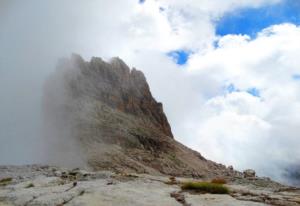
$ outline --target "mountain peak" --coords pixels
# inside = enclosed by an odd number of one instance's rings
[[[76,139],[77,150],[81,150],[84,158],[89,166],[95,169],[106,169],[120,171],[126,170],[144,173],[159,173],[183,176],[193,176],[214,175],[226,170],[225,166],[207,160],[198,153],[186,147],[174,140],[170,125],[164,112],[162,103],[156,101],[152,95],[145,76],[142,72],[134,68],[130,69],[120,58],[116,57],[107,62],[97,57],[93,57],[90,62],[84,61],[82,57],[73,54],[70,59],[65,59],[63,64],[59,64],[55,74],[46,82],[44,100],[45,116],[46,122],[52,122],[51,132],[59,130],[63,131],[50,135],[50,139],[55,137],[59,138],[60,146],[64,145],[60,142],[69,142]],[[69,130],[68,139],[63,141],[66,130]]]

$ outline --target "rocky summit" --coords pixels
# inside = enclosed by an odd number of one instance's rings
[[[300,205],[300,192],[298,188],[282,185],[267,178],[257,177],[255,171],[250,169],[243,172],[236,171],[232,166],[227,167],[206,159],[199,153],[190,149],[178,142],[173,135],[162,105],[153,98],[149,86],[143,73],[135,69],[130,69],[120,58],[113,58],[109,63],[95,57],[88,61],[75,54],[69,58],[60,60],[56,70],[46,81],[44,89],[43,103],[44,131],[47,144],[45,151],[45,165],[9,166],[0,166],[0,205],[32,206],[37,205],[53,206],[69,205],[73,206],[86,205],[104,206],[115,205],[135,205],[164,206],[181,205],[187,206],[196,205],[261,206],[265,205],[294,206]]]
[[[92,58],[90,62],[85,61],[78,55],[72,55],[71,59],[64,59],[60,61],[55,74],[49,78],[45,86],[44,104],[46,121],[52,123],[50,132],[70,130],[71,137],[65,141],[71,141],[75,139],[81,154],[91,168],[98,170],[106,169],[118,172],[131,172],[155,174],[165,174],[177,176],[191,176],[196,177],[213,176],[226,173],[230,174],[235,172],[222,165],[205,159],[202,155],[186,147],[175,140],[161,103],[157,102],[153,97],[143,73],[135,69],[130,69],[120,58],[114,58],[108,63],[99,58]],[[64,134],[58,132],[48,138],[59,135],[64,139]],[[61,155],[60,159],[65,157]]]

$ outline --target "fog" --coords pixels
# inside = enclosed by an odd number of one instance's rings
[[[110,18],[118,13],[121,8],[112,6],[104,1],[96,1],[92,2],[67,0],[61,1],[45,1],[31,0],[27,1],[3,0],[0,4],[0,94],[1,98],[0,117],[0,164],[13,164],[52,163],[58,164],[71,162],[76,147],[70,136],[70,125],[64,125],[63,129],[53,128],[50,124],[43,108],[45,97],[45,82],[52,77],[59,59],[63,57],[68,57],[73,53],[78,53],[87,58],[94,56],[100,56],[107,59],[118,54],[115,48],[111,49],[106,41],[106,36],[111,35],[110,39],[115,37],[109,33],[114,26],[113,22],[107,22],[106,18],[98,18],[103,15]],[[60,80],[55,78],[52,85],[57,87],[58,94],[54,97],[62,99],[56,101],[63,101],[63,92],[59,93],[63,86],[54,84]],[[125,2],[123,8],[127,7]],[[114,47],[115,42],[110,45]]]
[[[69,56],[73,52],[77,51],[85,54],[88,52],[83,52],[86,48],[95,49],[93,45],[89,44],[83,36],[92,31],[84,31],[84,23],[80,23],[72,13],[78,14],[79,10],[77,12],[72,10],[71,1],[64,1],[64,3],[55,2],[37,1],[1,1],[0,4],[1,11],[0,16],[0,42],[1,46],[0,53],[0,89],[1,103],[0,112],[1,116],[0,121],[1,126],[0,133],[0,164],[16,164],[45,163],[47,144],[44,140],[46,136],[43,123],[42,98],[46,79],[54,72],[58,59],[65,56]],[[80,3],[74,8],[75,9],[80,8]],[[78,36],[82,36],[82,40],[78,41]],[[82,30],[78,28],[76,26],[82,25]],[[80,19],[85,14],[76,17]]]

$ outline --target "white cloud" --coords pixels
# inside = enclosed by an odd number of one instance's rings
[[[223,37],[219,40],[219,47],[204,54],[194,54],[191,58],[187,67],[194,75],[212,76],[219,88],[231,82],[240,92],[217,94],[211,98],[207,99],[206,103],[198,109],[203,113],[201,118],[194,118],[190,128],[193,132],[188,135],[187,141],[191,147],[203,152],[205,156],[228,164],[232,164],[241,169],[252,167],[262,174],[279,178],[289,164],[297,164],[299,160],[299,149],[300,141],[297,135],[300,131],[300,123],[298,115],[300,111],[300,100],[299,95],[300,83],[292,79],[293,74],[299,73],[300,59],[295,57],[300,55],[300,28],[290,24],[283,24],[270,27],[264,30],[253,40],[246,36],[231,35]],[[260,92],[260,97],[255,97],[244,91],[255,86]]]

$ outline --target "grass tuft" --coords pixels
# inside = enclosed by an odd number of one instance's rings
[[[221,178],[214,178],[216,179],[212,179],[211,182],[211,183],[220,184],[226,184],[227,183],[225,179]]]
[[[5,186],[10,183],[12,182],[12,178],[10,177],[6,178],[0,179],[0,186]]]
[[[181,187],[184,190],[190,190],[198,192],[208,193],[215,194],[227,194],[229,193],[229,189],[223,185],[214,183],[206,182],[185,182],[187,183],[183,183]]]

